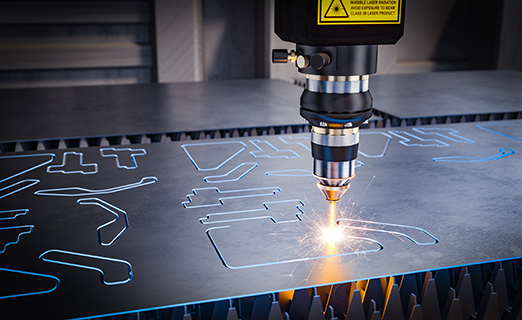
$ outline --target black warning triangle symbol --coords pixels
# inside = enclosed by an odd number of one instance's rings
[[[324,16],[324,18],[348,18],[349,16],[343,3],[342,0],[332,0]]]

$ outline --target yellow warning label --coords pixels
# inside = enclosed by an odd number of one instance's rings
[[[318,0],[318,25],[336,25],[379,24],[400,24],[401,20],[401,10],[402,0]]]

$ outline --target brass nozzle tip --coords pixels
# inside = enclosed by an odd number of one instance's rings
[[[319,182],[317,182],[317,186],[321,191],[324,195],[327,201],[339,201],[340,199],[348,189],[350,185],[349,183],[344,184],[346,185],[338,186],[330,186],[324,185]]]

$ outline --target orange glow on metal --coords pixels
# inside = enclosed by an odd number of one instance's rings
[[[296,62],[297,58],[297,56],[288,56],[288,58],[289,62],[294,63]]]

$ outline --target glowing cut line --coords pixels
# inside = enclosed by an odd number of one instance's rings
[[[77,200],[77,203],[81,205],[96,205],[104,209],[114,215],[115,217],[114,219],[102,225],[97,228],[98,243],[103,246],[110,246],[125,232],[129,225],[128,220],[128,216],[126,212],[121,209],[114,206],[100,199],[96,198],[85,198]],[[119,220],[119,216],[118,212],[123,216],[124,222],[124,226],[120,232],[108,243],[104,243],[102,240],[102,229],[114,223]]]
[[[106,189],[101,189],[95,190],[78,187],[72,187],[52,189],[40,190],[35,192],[36,195],[55,196],[86,196],[102,194],[108,194],[122,191],[130,189],[144,186],[155,183],[159,180],[155,177],[144,177],[138,182],[129,184]],[[68,191],[77,191],[77,193],[62,193]]]
[[[258,164],[256,163],[242,163],[227,173],[222,175],[217,175],[204,177],[204,181],[208,183],[213,183],[232,182],[237,181],[241,179],[258,166]],[[221,178],[229,176],[243,166],[247,166],[245,165],[250,165],[250,168],[249,168],[238,177],[233,179],[223,180],[216,180],[216,178]]]
[[[6,248],[10,245],[15,245],[19,243],[20,243],[20,239],[22,235],[26,234],[30,234],[34,229],[34,225],[22,225],[24,226],[20,226],[6,227],[0,228],[0,232],[2,230],[23,229],[22,228],[26,229],[29,228],[29,231],[21,232],[18,234],[17,239],[15,242],[9,242],[6,244],[4,246],[0,254],[5,252]]]
[[[464,143],[468,144],[475,143],[475,141],[469,139],[461,136],[457,134],[459,131],[449,128],[412,128],[412,130],[413,130],[424,135],[437,135],[446,139],[459,143]],[[440,131],[447,131],[448,135],[450,135],[454,137],[454,138],[448,136],[440,133]],[[429,132],[426,131],[431,131]]]
[[[141,149],[121,148],[101,148],[100,151],[102,157],[114,157],[116,162],[116,166],[119,168],[130,169],[135,169],[138,167],[137,162],[135,158],[135,156],[139,156],[146,155],[147,153],[145,149]],[[116,154],[105,154],[105,151],[112,151],[116,152],[121,151],[127,151],[132,152],[130,155],[131,158],[133,163],[133,167],[123,166],[125,165],[120,165],[119,156]]]
[[[8,210],[0,211],[0,220],[7,220],[14,219],[19,216],[26,215],[29,211],[29,209],[17,209],[13,210]],[[9,214],[7,213],[17,213],[13,216],[2,217],[4,213],[5,214]]]
[[[446,143],[436,139],[424,139],[415,135],[411,134],[407,132],[403,131],[390,130],[389,133],[403,140],[398,141],[405,146],[410,147],[414,146],[423,147],[449,147],[450,145]],[[412,141],[412,140],[402,135],[405,135],[418,140],[425,142],[437,142],[435,143],[430,144],[412,143],[408,143]]]
[[[500,159],[508,156],[515,153],[515,151],[510,149],[503,148],[498,150],[501,152],[498,154],[487,157],[480,158],[478,157],[456,156],[442,157],[433,158],[433,161],[442,162],[475,162],[492,161]]]
[[[278,187],[269,187],[248,189],[232,190],[221,191],[221,190],[215,187],[210,187],[206,188],[198,188],[192,190],[193,194],[187,195],[188,201],[181,202],[184,208],[198,208],[224,205],[224,200],[225,200],[254,197],[273,195],[282,190]],[[219,197],[218,200],[219,203],[215,204],[198,205],[192,206],[188,206],[189,203],[193,202],[192,197],[197,195],[197,190],[215,190],[219,194],[238,194],[252,192],[256,192],[260,191],[265,193],[250,194],[225,197]],[[264,191],[269,191],[271,192],[267,193]]]
[[[55,154],[50,153],[46,153],[44,154],[40,154],[22,155],[8,156],[4,156],[0,157],[0,161],[2,159],[23,158],[33,157],[44,156],[51,156],[51,159],[35,166],[8,177],[1,180],[0,179],[0,183],[18,176],[28,172],[46,165],[50,163],[54,160],[55,156]]]
[[[231,160],[247,148],[246,144],[240,141],[228,141],[226,142],[215,142],[205,143],[189,144],[185,144],[181,146],[181,147],[187,155],[191,161],[198,171],[211,171],[216,170],[220,168]],[[199,167],[199,166],[193,158],[190,153],[186,148],[192,146],[218,145],[223,144],[235,144],[233,143],[237,143],[242,145],[242,148],[216,167],[212,168],[203,168]]]
[[[311,152],[311,151],[310,147],[307,146],[302,143],[302,142],[296,140],[308,140],[306,141],[310,142],[310,137],[293,137],[289,136],[287,137],[279,137],[279,141],[280,140],[286,144],[290,145],[291,144],[297,144],[301,146],[307,150],[307,151]],[[295,140],[291,142],[289,142],[284,139]]]
[[[519,141],[522,141],[522,139],[518,138],[505,134],[495,131],[491,129],[485,128],[487,127],[498,126],[517,125],[522,125],[522,123],[520,122],[505,122],[507,123],[502,123],[486,124],[476,125],[477,128],[494,133],[505,137]]]
[[[4,195],[1,195],[0,198],[1,199],[18,192],[33,186],[39,183],[40,181],[41,180],[33,179],[27,179],[15,183],[0,189],[0,192],[11,188],[23,183],[30,182],[32,182],[31,183],[25,186],[15,190],[11,192]]]
[[[375,158],[384,157],[385,154],[387,150],[391,140],[392,140],[392,136],[382,132],[363,132],[359,133],[362,135],[373,134],[379,134],[383,135],[388,138],[388,139],[383,150],[381,154],[377,155],[368,155],[359,149],[358,153],[368,158]],[[362,162],[361,165],[363,165]]]
[[[265,157],[270,159],[281,158],[291,159],[300,158],[300,157],[297,153],[292,150],[288,149],[289,150],[280,150],[278,149],[267,141],[265,140],[249,140],[249,141],[252,145],[258,149],[258,151],[251,151],[250,154],[254,157],[256,158]],[[266,144],[276,152],[278,153],[287,152],[292,153],[294,156],[281,155],[279,156],[261,155],[265,151],[257,144],[261,144],[262,143]]]
[[[380,242],[369,238],[360,237],[352,236],[344,236],[343,238],[347,239],[364,240],[377,244],[379,248],[375,249],[345,253],[343,253],[328,255],[315,257],[303,258],[298,258],[289,260],[285,260],[273,262],[262,263],[236,267],[228,264],[216,243],[214,239],[210,233],[213,230],[228,228],[232,226],[220,226],[218,227],[213,227],[206,230],[206,233],[224,266],[230,269],[241,269],[266,266],[287,263],[299,262],[304,261],[309,261],[331,257],[343,256],[368,253],[381,251],[384,247]]]
[[[252,220],[264,218],[269,218],[275,223],[287,223],[291,222],[302,221],[299,215],[305,213],[300,207],[305,205],[301,200],[297,199],[292,199],[290,200],[283,200],[279,201],[267,202],[261,203],[264,208],[260,209],[255,209],[235,211],[207,214],[205,218],[200,218],[199,222],[203,224],[228,223],[228,222],[239,221]],[[238,214],[252,212],[260,212],[270,210],[269,204],[288,203],[293,203],[298,202],[300,203],[294,207],[300,211],[295,214],[296,220],[284,221],[277,221],[274,217],[269,215],[252,217],[235,219],[224,220],[205,222],[207,220],[213,217],[218,216],[232,214]]]
[[[431,245],[439,243],[439,240],[424,229],[417,227],[404,225],[394,224],[379,222],[375,222],[344,218],[338,220],[339,226],[346,228],[362,230],[379,232],[400,235],[405,237],[414,243],[418,245]],[[392,231],[367,227],[360,227],[345,225],[340,224],[341,221],[348,221],[357,222],[361,223],[365,225],[371,224],[375,225],[395,227],[406,228],[412,229],[420,231],[428,236],[433,239],[433,242],[424,243],[418,242],[410,236],[404,233],[396,231]]]
[[[15,273],[24,274],[52,279],[55,280],[55,284],[53,288],[48,290],[38,291],[26,293],[9,295],[4,296],[0,296],[0,299],[14,298],[19,297],[35,295],[49,293],[53,291],[59,287],[60,281],[57,277],[50,275],[43,274],[24,271],[18,270],[8,269],[4,268],[0,268],[0,271],[3,271]]]
[[[86,174],[96,174],[98,171],[98,166],[96,163],[88,164],[83,164],[83,153],[71,152],[64,152],[63,155],[62,165],[58,165],[48,166],[47,169],[47,173],[54,173],[73,174],[77,173]],[[68,155],[74,155],[79,156],[79,165],[83,167],[94,167],[94,171],[87,172],[83,171],[71,171],[59,170],[59,168],[65,168],[67,161],[67,159],[66,161]]]
[[[119,259],[92,255],[75,252],[66,251],[57,249],[52,249],[46,251],[39,256],[39,258],[46,262],[54,263],[69,266],[92,270],[96,271],[100,273],[100,280],[106,285],[116,285],[123,284],[127,283],[133,279],[133,273],[131,264],[127,261]],[[127,266],[128,276],[127,280],[109,282],[104,279],[105,273],[99,268],[91,266],[72,263],[63,261],[48,259],[43,256],[49,253],[58,253],[82,257],[102,260],[125,264]]]

